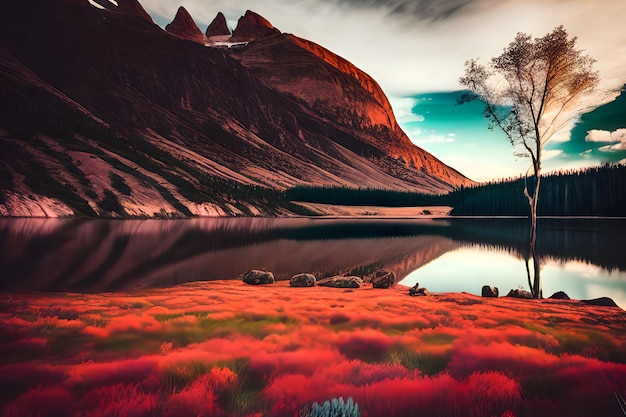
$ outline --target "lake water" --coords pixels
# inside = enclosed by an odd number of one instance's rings
[[[417,281],[432,292],[461,291],[479,294],[483,285],[498,286],[502,295],[512,288],[528,288],[524,259],[526,251],[526,221],[518,219],[355,219],[301,218],[279,219],[251,218],[213,218],[182,220],[138,220],[134,221],[46,219],[0,219],[0,291],[5,293],[28,290],[43,291],[102,292],[169,286],[191,281],[239,278],[248,269],[270,269],[279,280],[288,280],[294,273],[313,272],[318,278],[344,273],[363,275],[382,268],[394,271],[402,284],[412,286]],[[542,266],[542,285],[544,297],[562,289],[573,298],[585,299],[607,296],[613,298],[622,308],[626,308],[626,219],[541,219],[537,248]]]

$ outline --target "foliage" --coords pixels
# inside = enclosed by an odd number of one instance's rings
[[[132,190],[125,181],[123,177],[113,172],[110,172],[109,175],[111,182],[112,187],[121,193],[128,196],[132,195]]]
[[[623,185],[626,181],[626,165],[604,165],[577,171],[561,171],[544,177],[542,187],[539,196],[538,215],[547,216],[626,216],[626,193]],[[523,194],[524,178],[495,181],[470,187],[461,187],[450,194],[453,206],[452,215],[526,215],[527,207]]]
[[[492,59],[490,66],[483,66],[473,59],[466,62],[465,76],[460,78],[460,83],[471,91],[461,99],[467,101],[479,98],[485,101],[486,105],[484,113],[493,127],[498,127],[506,134],[513,146],[521,147],[521,155],[530,157],[537,174],[541,163],[541,147],[574,116],[570,111],[576,111],[583,105],[582,100],[595,89],[599,81],[599,74],[591,70],[594,60],[576,48],[577,37],[570,38],[562,25],[543,37],[532,40],[530,35],[520,32],[501,55]]]
[[[359,407],[350,396],[347,401],[344,402],[343,397],[338,398],[340,399],[334,398],[330,401],[326,401],[321,405],[314,403],[311,408],[310,413],[304,413],[301,417],[360,417]]]
[[[423,206],[448,205],[446,195],[429,194],[417,192],[371,188],[356,188],[325,186],[321,187],[315,186],[297,186],[285,191],[285,198],[289,201],[296,201],[331,204],[355,206],[368,206],[404,207]]]

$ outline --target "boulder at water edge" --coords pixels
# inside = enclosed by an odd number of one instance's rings
[[[551,299],[566,300],[570,300],[570,297],[563,291],[559,291],[548,297]]]
[[[493,287],[493,288],[487,285],[486,285],[482,287],[481,293],[482,297],[495,298],[499,297],[499,291],[497,287]]]
[[[292,276],[290,280],[290,287],[310,287],[315,286],[316,282],[316,278],[313,274],[303,273]]]
[[[243,273],[243,282],[252,285],[273,284],[275,281],[273,273],[268,271],[255,270],[251,270]]]
[[[615,302],[614,300],[608,297],[602,297],[598,298],[589,300],[581,300],[581,303],[582,302],[589,305],[607,307],[619,307]]]
[[[333,276],[335,277],[326,278],[321,280],[317,282],[317,285],[320,286],[340,288],[359,288],[364,285],[363,281],[360,277],[354,276]]]
[[[371,282],[374,288],[379,288],[386,289],[392,287],[395,283],[395,276],[394,272],[379,270],[374,275],[371,279]]]
[[[533,299],[532,295],[529,291],[517,289],[511,289],[507,295],[507,297],[509,297],[521,299]]]
[[[428,288],[421,287],[423,288],[419,288],[416,293],[416,296],[429,296],[430,294],[430,292],[426,289]]]

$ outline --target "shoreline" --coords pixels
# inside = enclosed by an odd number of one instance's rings
[[[546,297],[538,299],[533,299],[503,295],[496,297],[486,297],[466,291],[450,291],[438,292],[428,291],[427,295],[421,295],[413,296],[409,295],[410,286],[398,283],[389,288],[375,288],[369,283],[364,284],[361,288],[341,288],[316,285],[309,287],[292,287],[289,280],[279,280],[271,284],[263,284],[255,285],[247,284],[238,279],[219,279],[207,281],[190,281],[170,286],[160,287],[143,287],[132,289],[102,292],[23,290],[11,292],[0,292],[0,302],[4,298],[62,298],[72,296],[93,297],[97,296],[102,297],[110,296],[115,297],[148,297],[171,291],[177,291],[196,290],[200,291],[221,290],[232,290],[251,291],[258,295],[263,294],[276,294],[279,290],[281,295],[305,295],[309,293],[324,298],[331,297],[341,294],[351,294],[375,299],[377,297],[386,298],[393,296],[403,300],[427,300],[452,299],[456,298],[461,299],[474,298],[482,303],[492,301],[498,302],[509,301],[524,303],[542,303],[567,305],[573,307],[589,308],[593,307],[615,309],[626,313],[626,311],[617,304],[613,306],[607,305],[594,304],[595,301],[608,299],[614,302],[610,297],[604,297],[586,300],[580,299],[561,299]]]

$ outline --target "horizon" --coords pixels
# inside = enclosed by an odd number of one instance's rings
[[[390,101],[398,122],[412,142],[471,179],[481,182],[523,175],[530,166],[528,160],[515,157],[506,137],[501,132],[489,130],[480,105],[476,103],[456,107],[456,97],[461,89],[457,80],[463,73],[463,65],[466,59],[481,57],[483,62],[496,55],[512,41],[516,32],[526,32],[534,36],[541,36],[563,23],[570,36],[578,36],[578,46],[596,60],[595,68],[601,73],[601,91],[610,91],[614,97],[609,101],[615,108],[615,100],[626,86],[626,69],[615,57],[626,56],[626,32],[619,29],[620,10],[626,13],[626,5],[606,1],[594,8],[594,18],[590,20],[588,4],[577,0],[567,8],[556,1],[522,4],[513,0],[497,3],[490,0],[463,2],[454,0],[433,6],[424,1],[412,2],[397,0],[387,0],[380,2],[358,2],[347,0],[306,0],[295,5],[279,0],[266,1],[262,4],[252,4],[243,0],[225,2],[220,0],[207,5],[195,0],[181,0],[180,4],[158,0],[143,0],[142,5],[161,28],[173,20],[179,5],[185,7],[203,32],[218,12],[223,12],[232,31],[238,20],[248,9],[258,13],[284,33],[291,33],[315,42],[345,58],[370,75],[379,83]],[[619,123],[618,119],[626,110],[626,98],[610,121],[595,117],[593,111],[587,114],[592,121],[578,118],[545,146],[544,171],[583,168],[626,161],[626,123]],[[490,29],[478,24],[481,20],[495,20],[512,12],[516,13],[516,26],[497,24]],[[458,46],[459,32],[467,42]],[[428,51],[420,54],[409,54],[410,50]],[[429,106],[434,96],[436,107]],[[590,26],[589,21],[604,23]]]

